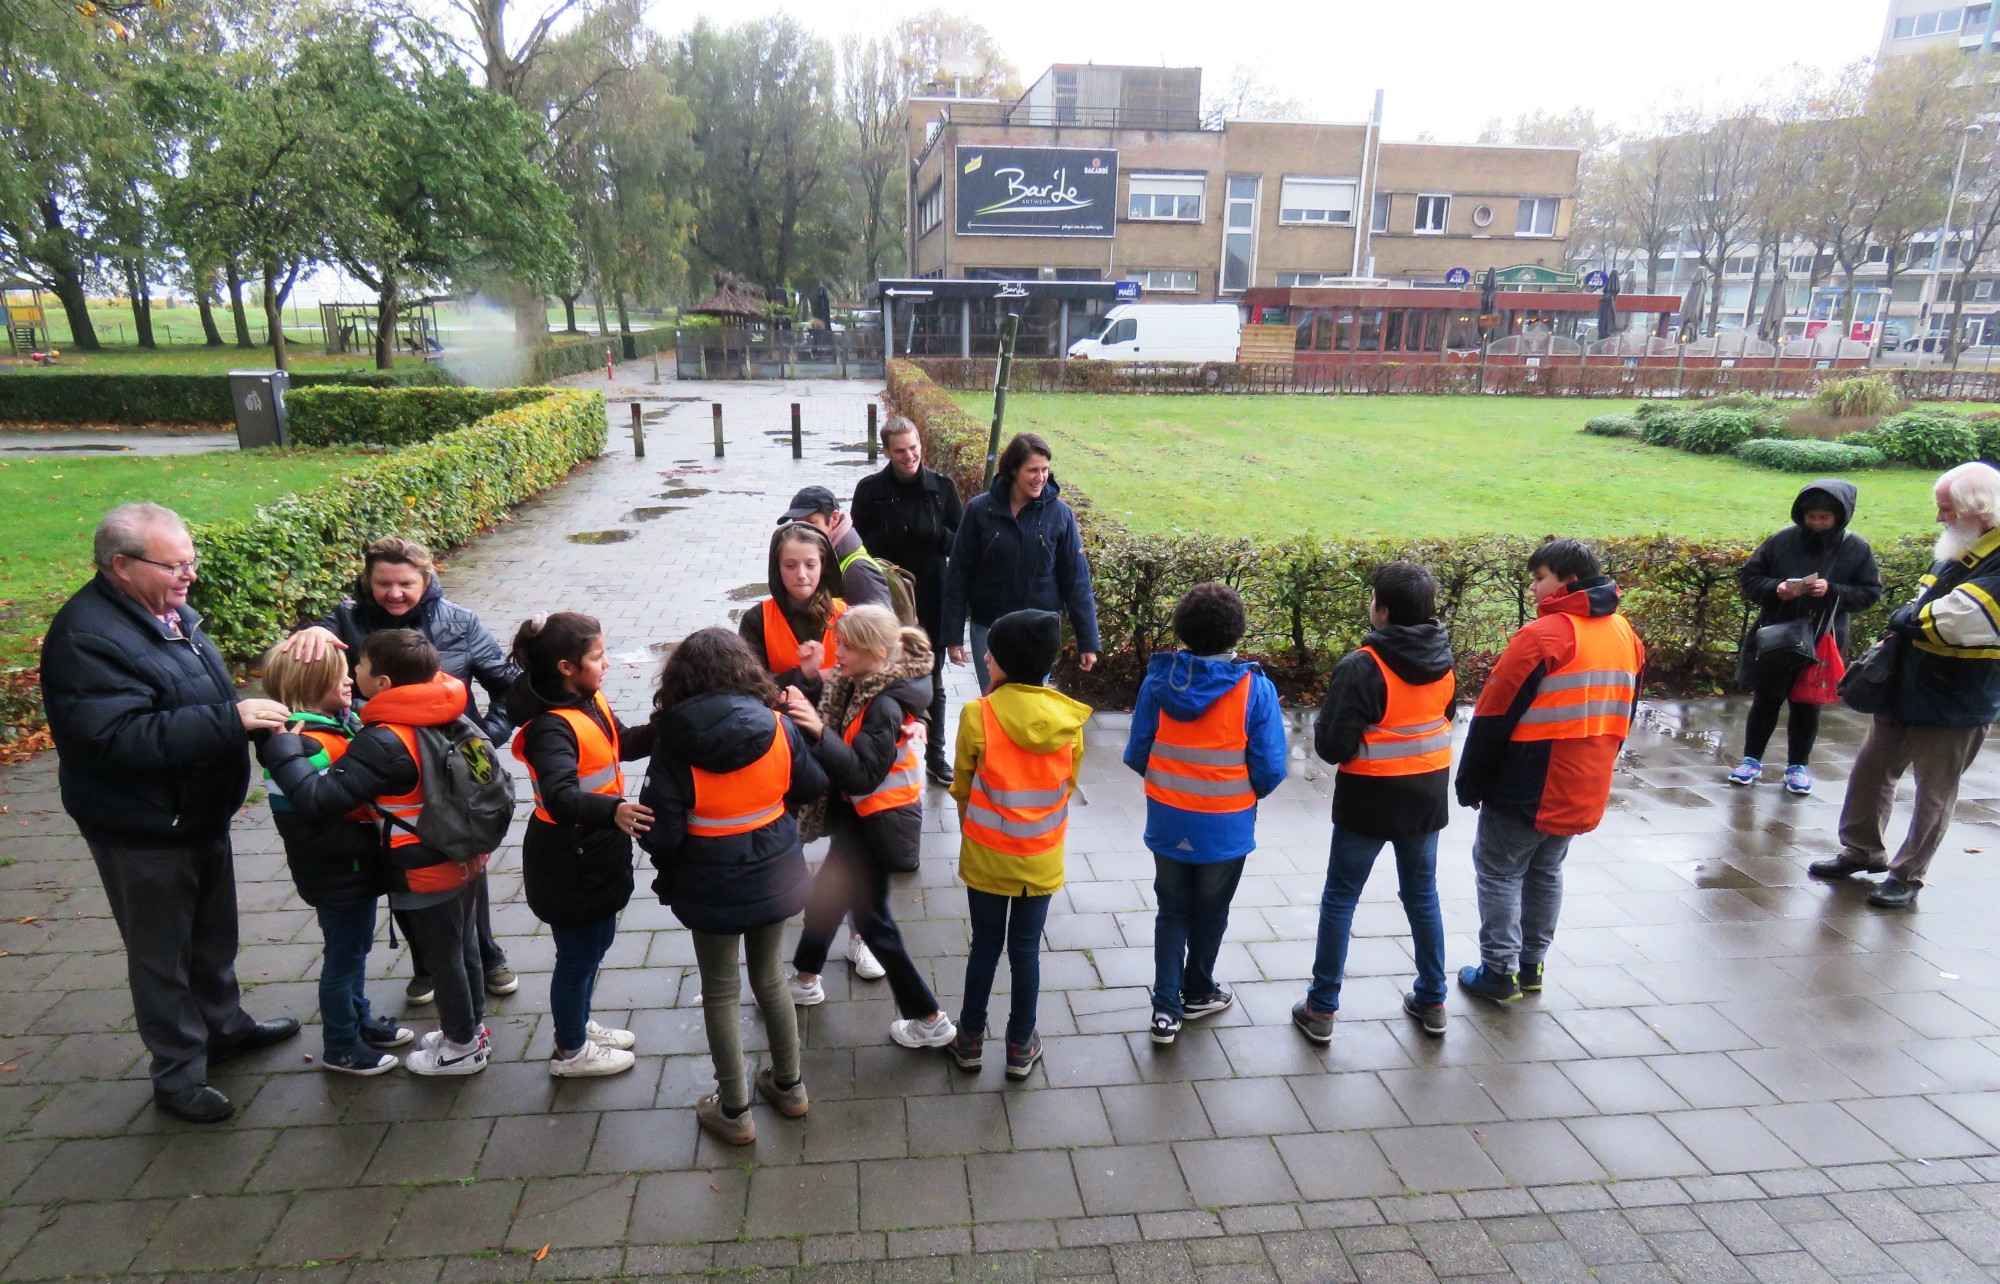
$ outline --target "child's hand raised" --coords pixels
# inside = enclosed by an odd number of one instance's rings
[[[650,830],[653,814],[650,808],[636,802],[626,801],[619,804],[615,813],[614,822],[618,828],[629,836],[636,837]]]
[[[796,687],[787,687],[783,695],[784,711],[805,734],[816,737],[822,733],[824,724],[812,702]]]
[[[801,643],[797,647],[799,662],[798,668],[801,675],[808,680],[816,680],[820,677],[824,660],[824,644],[820,641],[814,640]]]

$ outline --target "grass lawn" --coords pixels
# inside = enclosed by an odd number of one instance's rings
[[[1789,520],[1791,500],[1810,477],[1579,432],[1592,415],[1630,412],[1631,401],[1479,397],[1169,396],[1018,394],[1009,398],[1006,431],[1038,431],[1055,445],[1057,478],[1074,481],[1098,505],[1137,531],[1185,529],[1272,536],[1309,531],[1328,536],[1381,537],[1480,533],[1612,535],[1656,532],[1761,537]],[[1931,527],[1931,471],[1897,468],[1846,474],[1861,490],[1856,530],[1878,541]],[[989,394],[953,393],[981,423],[991,417]]]
[[[114,458],[0,459],[0,512],[7,514],[7,540],[0,547],[0,668],[32,663],[37,642],[55,608],[90,576],[91,535],[102,513],[120,503],[147,500],[171,507],[192,523],[248,516],[258,504],[333,478],[375,452],[340,450],[271,450],[170,457]]]
[[[56,346],[62,355],[57,365],[44,367],[0,352],[0,377],[23,376],[58,378],[77,373],[110,374],[214,374],[236,369],[272,369],[270,348],[240,349],[231,343],[221,348],[208,348],[197,343],[164,344],[151,351],[129,344],[121,345],[107,338],[103,351],[92,353],[80,352],[58,339]],[[289,364],[294,373],[325,373],[374,370],[373,357],[348,355],[328,357],[319,349],[317,336],[290,336],[293,345],[288,352]]]

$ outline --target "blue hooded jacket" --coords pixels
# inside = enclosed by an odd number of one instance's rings
[[[1246,672],[1253,674],[1246,707],[1247,763],[1252,790],[1260,799],[1270,794],[1287,776],[1288,739],[1276,688],[1254,662],[1197,657],[1185,652],[1155,653],[1136,701],[1124,763],[1144,776],[1162,711],[1180,721],[1194,720],[1230,692]],[[1155,854],[1187,863],[1212,863],[1241,858],[1254,850],[1256,807],[1233,813],[1197,813],[1170,806],[1148,797],[1145,843]]]

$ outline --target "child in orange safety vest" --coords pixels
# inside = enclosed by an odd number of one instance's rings
[[[1294,1025],[1315,1044],[1331,1043],[1355,909],[1376,858],[1386,843],[1394,848],[1400,897],[1410,928],[1418,979],[1402,1000],[1403,1009],[1430,1035],[1446,1032],[1444,935],[1436,883],[1437,836],[1448,822],[1452,724],[1456,709],[1455,663],[1448,635],[1436,615],[1437,582],[1425,568],[1405,561],[1379,567],[1371,577],[1370,625],[1363,645],[1335,666],[1314,728],[1316,753],[1336,766],[1330,855],[1321,905],[1311,986],[1292,1012]]]
[[[738,626],[739,635],[767,669],[779,690],[796,685],[815,703],[821,694],[824,677],[837,663],[836,621],[848,607],[842,596],[842,575],[834,561],[833,547],[824,533],[808,522],[790,522],[774,532],[770,545],[767,572],[770,595],[755,608],[743,613]]]
[[[591,1017],[595,981],[634,886],[632,840],[648,829],[651,810],[625,797],[626,779],[620,763],[650,756],[655,732],[650,722],[627,728],[615,715],[601,690],[608,665],[603,631],[595,617],[573,612],[558,612],[529,619],[516,631],[511,658],[521,673],[507,694],[507,717],[519,728],[512,740],[512,754],[526,765],[536,805],[522,842],[523,890],[530,909],[549,926],[556,950],[549,991],[555,1045],[548,1069],[553,1077],[589,1077],[615,1074],[633,1068],[635,1037],[630,1031],[602,1026]]]
[[[1052,668],[1061,644],[1061,617],[1049,611],[1021,610],[998,617],[987,633],[989,693],[963,707],[959,724],[952,795],[958,807],[961,835],[960,877],[966,883],[972,929],[963,1008],[949,1054],[963,1071],[979,1071],[991,989],[1003,947],[1009,956],[1013,1001],[1006,1030],[1006,1077],[1025,1080],[1043,1055],[1037,1022],[1040,940],[1053,894],[1062,888],[1068,807],[1081,769],[1085,725],[1092,708],[1035,683]]]

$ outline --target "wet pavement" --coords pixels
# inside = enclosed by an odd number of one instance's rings
[[[1605,825],[1571,846],[1566,902],[1544,993],[1501,1008],[1451,995],[1448,1035],[1428,1038],[1398,1008],[1414,970],[1389,862],[1380,862],[1361,907],[1334,1044],[1312,1047],[1287,1022],[1308,976],[1328,839],[1328,775],[1295,727],[1292,777],[1266,804],[1217,972],[1238,1001],[1162,1050],[1146,1038],[1153,901],[1138,778],[1119,765],[1124,717],[1094,719],[1064,892],[1056,896],[1042,959],[1045,1064],[1023,1085],[890,1045],[887,989],[829,966],[826,1005],[801,1012],[812,1113],[796,1123],[759,1109],[756,1146],[729,1150],[697,1132],[690,1104],[711,1088],[690,939],[641,884],[598,985],[598,1018],[639,1034],[638,1069],[610,1080],[558,1082],[547,1077],[549,937],[520,900],[516,845],[495,866],[496,924],[523,985],[491,1006],[496,1061],[470,1080],[338,1079],[316,1068],[320,1031],[217,1072],[239,1118],[200,1130],[151,1109],[115,931],[84,847],[57,805],[52,757],[0,772],[0,1279],[86,1275],[335,1281],[675,1277],[754,1270],[771,1280],[1087,1279],[1133,1281],[1993,1279],[2000,1264],[2000,981],[1991,908],[2000,897],[2000,761],[1989,751],[1967,777],[1956,823],[1916,913],[1870,910],[1862,887],[1813,884],[1803,865],[1827,852],[1860,720],[1829,713],[1814,797],[1726,786],[1742,705],[1712,702],[1654,708],[1635,733]],[[760,594],[771,524],[799,485],[852,486],[870,384],[612,384],[645,407],[648,458],[634,460],[622,400],[607,456],[448,562],[446,588],[503,638],[530,612],[574,607],[603,619],[615,663],[607,694],[630,721],[643,715],[663,653],[691,628],[730,621]],[[253,1012],[314,1018],[318,928],[293,892],[265,808],[252,804],[236,826],[243,976]],[[930,791],[922,870],[899,880],[894,909],[920,964],[955,1013],[968,939],[951,807]],[[1475,961],[1470,813],[1459,811],[1440,841],[1440,884],[1451,964]],[[407,962],[381,940],[371,960],[377,1006],[397,1011]],[[724,402],[728,457],[712,458],[709,398]],[[806,460],[789,457],[790,402],[802,405]],[[762,1046],[754,1010],[744,1008],[746,1043]]]
[[[120,455],[145,456],[197,454],[238,448],[235,432],[198,431],[190,432],[83,427],[73,430],[28,431],[0,430],[0,458],[58,456]]]

